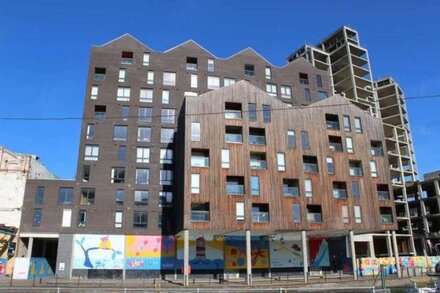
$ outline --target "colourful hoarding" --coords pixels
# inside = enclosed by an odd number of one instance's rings
[[[327,240],[325,238],[315,237],[309,239],[309,260],[310,266],[323,267],[330,266],[329,253],[329,249]]]
[[[213,240],[207,240],[203,237],[199,237],[195,240],[189,240],[189,264],[192,270],[222,270],[224,267],[223,253],[224,246],[224,242],[223,238],[217,238]],[[177,268],[180,269],[183,265],[183,239],[179,239],[177,242]]]
[[[107,235],[85,234],[76,234],[74,238],[73,261],[72,269],[123,269],[124,263],[124,258],[123,254],[124,250],[125,236],[121,235]]]
[[[270,262],[271,268],[303,267],[303,251],[301,245],[301,241],[274,240],[270,240]]]
[[[246,269],[246,245],[244,237],[227,237],[225,243],[225,267],[227,270]],[[251,260],[252,268],[257,269],[264,269],[269,268],[269,243],[267,239],[256,237],[251,239]]]

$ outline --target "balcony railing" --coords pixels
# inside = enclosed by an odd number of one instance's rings
[[[388,191],[378,191],[378,199],[381,200],[388,200],[390,199],[390,195]]]
[[[122,58],[121,60],[121,64],[127,65],[131,65],[133,62],[132,58]]]
[[[304,172],[317,173],[318,173],[318,168],[317,164],[309,163],[304,163],[303,167],[304,171]]]
[[[309,223],[322,223],[322,214],[320,213],[307,213],[307,219]]]
[[[383,156],[384,154],[383,148],[377,147],[372,147],[371,150],[371,154],[374,156]]]
[[[252,215],[252,221],[255,222],[261,223],[262,222],[264,223],[269,222],[269,213],[267,212],[253,212]]]
[[[209,211],[205,211],[193,210],[191,212],[191,221],[206,222],[210,220],[210,213]]]
[[[391,214],[381,214],[381,218],[382,224],[391,224],[393,223],[393,219]]]
[[[362,168],[356,167],[350,167],[350,175],[353,176],[361,176],[363,175]]]
[[[209,165],[209,158],[207,157],[200,157],[194,156],[192,157],[191,158],[191,166],[198,167],[208,167]]]
[[[187,63],[186,65],[186,69],[189,70],[197,70],[197,64],[191,63]]]
[[[226,142],[238,143],[242,143],[243,139],[242,140],[242,135],[240,134],[236,134],[226,133],[225,140],[226,138]]]
[[[342,144],[336,143],[330,143],[329,145],[329,149],[332,151],[342,152],[343,151]]]
[[[244,186],[242,185],[227,185],[226,188],[227,194],[244,194]]]
[[[105,79],[105,74],[103,74],[95,73],[94,76],[94,80],[99,81],[104,81]]]
[[[347,193],[346,189],[333,189],[333,195],[335,198],[342,199],[346,199],[347,197]]]
[[[225,119],[241,119],[242,117],[242,112],[239,110],[226,110],[224,114],[225,114]]]
[[[249,143],[253,145],[265,145],[266,143],[265,136],[251,135],[249,137]]]
[[[255,71],[253,70],[245,70],[244,72],[245,76],[254,76],[255,75]]]
[[[284,192],[284,196],[291,196],[296,197],[294,196],[299,196],[299,188],[297,187],[285,187],[283,188]]]
[[[340,130],[339,129],[339,123],[334,121],[326,121],[327,130],[328,129]]]
[[[267,162],[264,160],[259,160],[251,159],[250,164],[250,168],[253,169],[267,169]]]

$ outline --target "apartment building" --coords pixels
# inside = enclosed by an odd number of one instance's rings
[[[27,257],[48,257],[53,270],[61,277],[93,277],[97,271],[104,271],[110,277],[147,277],[151,272],[174,273],[182,267],[186,282],[190,264],[194,273],[245,272],[250,283],[252,273],[279,271],[295,268],[307,274],[308,267],[332,266],[328,251],[346,258],[360,251],[368,254],[368,249],[354,244],[357,234],[392,232],[384,235],[389,243],[392,235],[395,244],[397,226],[383,125],[381,121],[368,63],[351,61],[347,74],[357,75],[334,83],[341,78],[328,45],[316,50],[327,56],[327,63],[292,56],[283,67],[274,66],[250,47],[227,58],[219,58],[191,40],[163,52],[157,52],[128,34],[102,45],[92,47],[87,81],[76,180],[31,180],[27,181],[21,237],[27,246]],[[358,45],[351,40],[345,47],[347,60],[369,59],[365,49],[359,54]],[[294,260],[279,253],[277,246],[293,249]],[[389,254],[393,254],[387,243],[378,243]],[[35,202],[37,191],[44,194],[44,200]],[[253,252],[263,253],[250,263]],[[351,264],[356,275],[356,263],[352,257]],[[47,256],[49,250],[57,253]]]

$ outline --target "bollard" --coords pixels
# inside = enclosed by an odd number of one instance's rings
[[[78,274],[78,281],[77,284],[79,288],[80,282],[80,274]]]
[[[193,284],[195,284],[195,278],[191,279],[193,280]]]
[[[342,280],[342,270],[338,270],[339,278],[339,280]]]
[[[327,271],[324,271],[324,274],[325,282],[327,282]]]
[[[33,287],[35,287],[35,273],[33,276]]]
[[[12,273],[10,275],[10,287],[12,287],[13,281],[13,273]],[[13,272],[14,267],[12,267],[12,271]]]
[[[55,279],[56,283],[55,281],[55,287],[58,287],[58,274],[55,274]]]

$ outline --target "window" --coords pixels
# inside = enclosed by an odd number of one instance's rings
[[[144,53],[143,56],[143,66],[149,66],[150,62],[150,53]]]
[[[117,159],[120,161],[126,161],[126,159],[127,147],[125,146],[118,146],[118,155]]]
[[[82,181],[85,182],[89,182],[90,178],[90,166],[88,165],[83,165],[82,174]]]
[[[326,159],[328,174],[333,174],[335,173],[334,162],[334,161],[332,157],[327,157]]]
[[[224,85],[225,87],[230,85],[235,84],[235,79],[233,78],[224,78]]]
[[[281,85],[280,90],[282,99],[283,98],[288,98],[288,99],[292,98],[292,90],[290,86]]]
[[[251,152],[250,155],[250,168],[253,169],[262,170],[267,169],[266,153]]]
[[[119,70],[119,77],[118,81],[121,82],[125,82],[126,76],[126,70],[122,68],[120,69]]]
[[[230,156],[229,150],[225,149],[222,149],[221,152],[221,162],[222,168],[229,168],[230,166],[230,161],[229,154]]]
[[[225,141],[228,143],[242,143],[243,141],[242,132],[242,128],[239,126],[226,126],[225,137]]]
[[[360,187],[359,182],[355,181],[352,181],[351,185],[352,189],[352,195],[354,200],[359,200],[360,198]]]
[[[351,128],[350,117],[346,115],[344,115],[343,118],[344,131],[347,132],[351,132]]]
[[[136,162],[139,163],[149,163],[150,161],[150,148],[142,147],[137,147],[136,156]]]
[[[200,127],[200,123],[196,122],[192,122],[191,125],[191,141],[200,141],[201,132]]]
[[[148,222],[148,213],[146,212],[135,211],[133,214],[133,228],[147,228]]]
[[[187,57],[186,60],[186,69],[189,70],[197,70],[197,61],[198,61],[196,57]]]
[[[285,171],[286,167],[285,162],[285,157],[284,153],[277,153],[277,167],[278,171]]]
[[[370,161],[370,169],[371,175],[372,177],[376,177],[378,176],[377,165],[375,161]]]
[[[140,142],[150,142],[151,140],[151,128],[147,127],[138,127],[137,141]]]
[[[138,168],[136,169],[135,178],[135,184],[149,184],[149,169],[143,168]]]
[[[95,134],[95,125],[93,124],[87,124],[86,137],[86,139],[93,139]]]
[[[342,210],[342,217],[343,223],[349,223],[350,221],[349,215],[348,206],[344,205],[341,206]]]
[[[318,88],[322,88],[323,84],[322,86],[322,79],[321,75],[316,75],[317,86]]]
[[[207,68],[208,72],[214,72],[215,68],[215,66],[214,59],[208,59],[208,66]]]
[[[271,67],[265,67],[265,78],[267,79],[271,79],[272,74],[271,73]]]
[[[99,88],[98,86],[92,86],[91,89],[90,99],[96,99],[98,98],[98,94]]]
[[[249,128],[249,144],[254,145],[266,145],[265,130],[264,128]]]
[[[311,103],[312,99],[311,98],[311,93],[309,88],[305,88],[304,91],[305,102],[307,103]]]
[[[361,118],[357,117],[353,118],[355,119],[355,127],[356,133],[362,133],[363,131],[362,127]]]
[[[266,84],[266,91],[268,95],[273,96],[277,96],[277,85],[275,84],[268,84],[270,83]]]
[[[36,205],[40,205],[44,203],[44,199],[45,187],[43,186],[37,186],[36,190],[35,203]]]
[[[160,191],[159,194],[159,207],[172,207],[173,199],[173,193],[171,192]]]
[[[207,149],[192,149],[191,152],[191,166],[194,167],[208,167],[209,165],[209,150]]]
[[[127,139],[127,131],[128,127],[126,126],[125,126],[118,125],[114,126],[114,135],[113,139],[119,141],[126,141]]]
[[[377,189],[378,199],[381,200],[390,200],[390,195],[389,191],[388,186],[387,184],[379,184],[377,185]]]
[[[137,205],[148,205],[149,193],[147,190],[135,190],[134,197],[134,204]]]
[[[267,204],[256,203],[252,203],[252,222],[262,223],[266,223],[270,221],[269,212],[269,205]]]
[[[355,205],[354,207],[354,211],[355,223],[362,223],[361,209],[360,206]]]
[[[133,60],[133,52],[123,51],[122,54],[121,64],[126,64],[128,65],[132,64]]]
[[[291,130],[288,130],[287,133],[287,137],[288,147],[291,148],[296,148],[296,144],[295,131]]]
[[[117,92],[117,100],[120,101],[129,101],[130,99],[130,91],[131,91],[129,87],[118,87]]]
[[[169,104],[170,98],[170,91],[168,90],[163,90],[162,93],[162,104]]]
[[[80,201],[80,205],[94,205],[95,201],[95,189],[93,188],[81,188],[81,194]]]
[[[309,74],[303,73],[299,73],[300,84],[307,85],[309,84],[308,75]]]
[[[175,123],[175,109],[162,109],[161,112],[161,123],[167,123],[171,124]]]
[[[301,223],[301,208],[300,204],[292,204],[292,214],[293,222],[296,223]]]
[[[62,221],[61,226],[64,227],[70,227],[71,225],[72,210],[70,209],[63,209]]]
[[[190,79],[190,84],[191,88],[197,88],[198,86],[198,76],[194,74],[191,74]]]
[[[306,179],[304,180],[305,192],[305,196],[307,197],[311,197],[313,196],[312,181],[311,179]]]
[[[61,187],[58,192],[58,204],[72,204],[73,192],[73,188]]]
[[[103,81],[105,80],[106,68],[95,67],[94,80],[99,81]]]
[[[267,123],[271,122],[271,112],[270,105],[262,105],[263,109],[263,122]]]
[[[145,102],[152,103],[153,101],[153,90],[151,89],[141,89],[140,92],[140,102]]]
[[[176,130],[167,128],[162,128],[161,131],[161,143],[173,143],[174,135],[174,131]]]
[[[225,119],[241,119],[242,117],[242,104],[240,103],[236,103],[226,102],[225,105]]]
[[[258,176],[251,176],[251,195],[256,196],[260,195],[260,181]]]
[[[162,213],[158,213],[158,228],[162,228],[163,222],[163,215]]]
[[[80,209],[78,213],[78,219],[77,226],[81,228],[82,228],[86,227],[87,221],[87,210]]]
[[[306,131],[301,131],[301,144],[303,149],[306,150],[310,149],[309,140],[308,132]]]
[[[207,79],[207,88],[210,89],[216,89],[220,88],[220,78],[218,77],[212,76],[208,76]]]
[[[129,106],[122,106],[122,120],[127,121],[128,121],[129,117],[129,114],[130,110]]]
[[[285,179],[287,178],[283,179],[283,193],[285,197],[297,197],[300,195],[299,188],[299,181],[296,179]]]
[[[327,129],[335,130],[339,130],[339,122],[338,115],[332,114],[325,114],[326,121],[326,125]]]
[[[393,224],[393,217],[392,208],[390,207],[380,207],[380,211],[381,219],[382,224]]]
[[[346,142],[346,148],[348,153],[352,153],[354,152],[353,141],[351,137],[347,137],[345,138]]]
[[[105,119],[106,113],[106,106],[102,105],[95,105],[95,119],[101,121]]]
[[[342,140],[340,136],[330,136],[328,137],[329,141],[329,147],[330,151],[335,152],[342,152],[343,150],[342,144]]]
[[[327,92],[323,91],[318,91],[318,100],[320,101],[328,98],[328,96]]]
[[[99,146],[97,145],[86,145],[85,148],[85,155],[84,160],[96,161],[98,160],[99,152]]]
[[[125,167],[112,167],[111,174],[111,183],[124,183],[125,181]]]
[[[176,73],[166,72],[164,72],[163,75],[163,85],[168,86],[175,86],[176,84]]]
[[[349,174],[352,176],[363,176],[362,165],[361,161],[351,161],[350,159],[349,164]]]
[[[255,121],[257,120],[257,116],[256,105],[255,103],[248,103],[248,120],[251,121]]]
[[[160,170],[160,185],[171,185],[173,181],[173,174],[172,170]]]
[[[160,152],[160,163],[163,164],[172,164],[173,162],[173,150],[171,149],[161,149]]]
[[[151,123],[152,121],[152,108],[146,107],[139,107],[138,112],[138,123],[140,124],[147,123]]]
[[[200,222],[206,222],[210,220],[209,203],[191,203],[191,221]]]
[[[227,176],[226,179],[226,191],[228,195],[242,195],[245,193],[244,182],[244,177],[240,176]]]
[[[121,211],[115,211],[115,228],[122,228],[123,212]]]
[[[124,203],[125,197],[125,190],[121,189],[117,189],[116,192],[116,204],[121,205]]]
[[[147,74],[147,84],[154,84],[154,71],[148,71]]]
[[[303,170],[304,172],[313,173],[318,173],[319,171],[318,165],[318,161],[316,156],[303,156]]]
[[[195,194],[199,194],[200,192],[200,174],[191,174],[191,193]]]
[[[322,215],[322,210],[320,205],[307,205],[307,219],[309,223],[321,223],[323,222]]]
[[[236,202],[236,220],[239,221],[244,221],[245,219],[245,215],[244,202]]]
[[[42,218],[42,210],[41,208],[37,208],[33,210],[35,211],[34,212],[33,217],[32,227],[40,227]]]
[[[247,76],[255,76],[255,74],[254,65],[250,64],[245,64],[244,67],[244,75]]]
[[[371,154],[374,156],[383,156],[384,154],[382,143],[381,141],[371,141]]]
[[[333,181],[333,197],[337,199],[347,199],[347,190],[346,183],[344,182],[335,181],[334,183]]]

